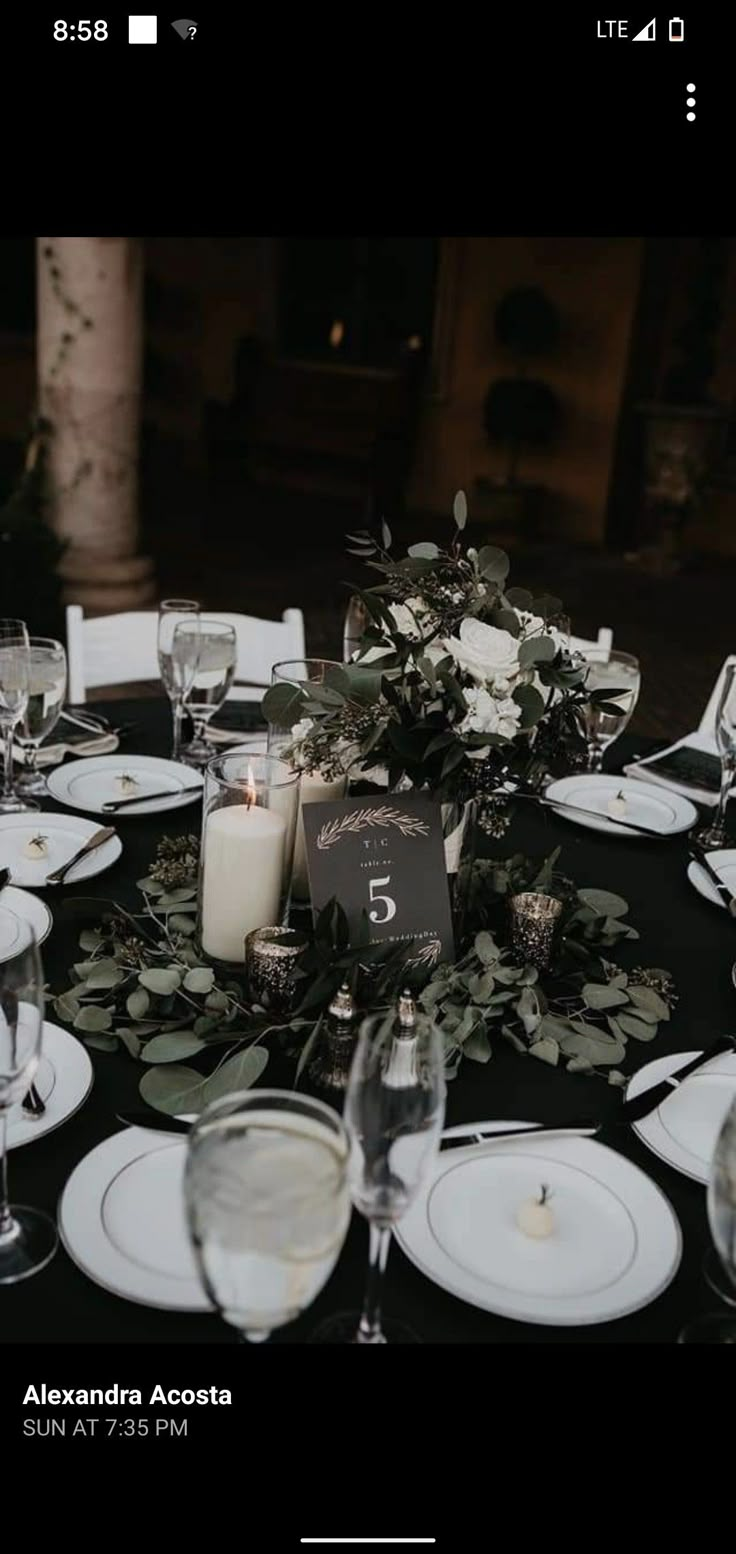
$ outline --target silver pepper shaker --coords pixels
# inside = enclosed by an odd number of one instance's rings
[[[357,1038],[356,1011],[355,1005],[348,983],[343,983],[328,1007],[323,1027],[307,1066],[307,1073],[314,1084],[325,1089],[346,1090]]]
[[[416,1039],[417,1005],[409,989],[405,989],[399,997],[393,1039],[384,1084],[390,1088],[404,1088],[416,1086],[418,1081],[416,1067]]]

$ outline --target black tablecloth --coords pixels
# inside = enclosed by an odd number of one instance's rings
[[[628,1043],[628,1070],[666,1052],[702,1047],[730,1028],[735,1018],[731,968],[736,952],[734,921],[698,896],[687,880],[685,839],[664,843],[602,835],[576,827],[549,813],[521,807],[499,852],[524,851],[541,855],[562,844],[560,865],[578,884],[608,888],[626,897],[642,940],[625,947],[623,964],[662,966],[674,972],[681,997],[675,1015],[653,1044]],[[682,1264],[671,1287],[645,1310],[613,1323],[578,1329],[535,1326],[495,1317],[456,1300],[423,1277],[394,1245],[390,1253],[384,1311],[417,1327],[426,1341],[451,1343],[580,1342],[673,1342],[685,1321],[714,1307],[701,1276],[702,1257],[709,1244],[704,1190],[652,1156],[633,1134],[613,1132],[602,1137],[645,1170],[670,1198],[685,1237]],[[4,1342],[232,1343],[232,1333],[213,1315],[190,1316],[152,1310],[113,1296],[89,1280],[61,1248],[49,1268],[24,1283],[0,1291],[1,1332]],[[448,1089],[447,1123],[495,1118],[559,1120],[571,1115],[615,1116],[622,1094],[599,1078],[571,1075],[519,1055],[499,1041],[488,1065],[466,1062]],[[109,1055],[92,1051],[95,1085],[83,1108],[56,1132],[10,1153],[10,1198],[53,1211],[73,1166],[93,1147],[120,1127],[115,1112],[140,1103],[136,1092],[142,1068],[123,1052]],[[54,915],[54,928],[42,950],[47,982],[53,992],[68,986],[68,968],[80,957],[77,897],[109,896],[137,910],[141,899],[134,882],[146,873],[161,835],[199,831],[200,807],[195,806],[162,816],[117,818],[124,853],[110,870],[81,885],[45,893]],[[360,1305],[366,1265],[367,1227],[356,1212],[338,1266],[322,1294],[304,1316],[274,1337],[274,1342],[302,1342],[324,1317]],[[130,752],[169,755],[170,719],[165,703],[138,700],[102,708],[119,722],[136,723],[122,747]],[[266,1070],[262,1083],[292,1085],[294,1068],[276,1056]],[[631,757],[632,743],[622,739],[616,749],[619,762]]]

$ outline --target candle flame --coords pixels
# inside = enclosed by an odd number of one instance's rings
[[[250,761],[248,767],[248,771],[245,789],[245,805],[249,808],[256,804],[257,798],[257,793],[253,771]]]

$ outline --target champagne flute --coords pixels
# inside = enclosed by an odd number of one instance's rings
[[[233,682],[237,661],[237,635],[234,626],[214,619],[200,619],[199,624],[198,649],[193,678],[183,700],[194,722],[194,739],[181,751],[181,759],[187,764],[199,767],[206,765],[216,752],[206,738],[207,724],[224,702]],[[178,650],[187,656],[187,638],[191,639],[192,629],[187,623],[179,624],[176,634]]]
[[[41,961],[34,935],[26,923],[20,923],[21,939],[10,956],[0,962],[0,1284],[15,1283],[37,1272],[49,1262],[57,1248],[58,1240],[55,1224],[46,1214],[25,1206],[20,1207],[9,1203],[7,1185],[7,1121],[9,1110],[25,1096],[37,1072],[42,1043],[44,983]]]
[[[736,779],[736,664],[730,664],[726,670],[723,687],[716,713],[716,741],[721,761],[721,782],[718,806],[712,824],[697,834],[695,840],[705,847],[711,849],[728,847],[728,835],[725,822],[729,795]]]
[[[584,688],[595,698],[585,703],[581,709],[584,733],[587,744],[587,771],[601,772],[604,751],[625,731],[638,701],[641,679],[639,661],[633,656],[623,652],[600,649],[587,649],[584,655],[588,668]]]
[[[174,660],[173,649],[174,634],[178,625],[185,622],[194,632],[198,629],[200,606],[198,601],[183,599],[163,600],[159,607],[158,632],[158,657],[161,676],[165,690],[171,702],[173,721],[173,744],[171,758],[176,761],[180,760],[181,746],[181,731],[184,696],[190,684],[183,684],[179,664]]]
[[[233,1093],[210,1105],[199,1117],[190,1134],[185,1175],[185,1206],[195,1257],[204,1288],[222,1317],[250,1342],[262,1342],[275,1329],[291,1321],[315,1299],[332,1272],[345,1239],[351,1211],[347,1177],[348,1140],[340,1117],[323,1102],[293,1092],[260,1089]]]
[[[67,680],[67,665],[65,649],[61,643],[54,639],[32,636],[30,641],[30,673],[28,699],[24,718],[15,739],[25,752],[25,765],[15,787],[24,800],[47,796],[48,788],[45,775],[37,770],[37,758],[40,745],[57,724],[65,699]],[[39,808],[35,802],[30,807]]]
[[[370,1236],[368,1276],[362,1313],[340,1316],[324,1324],[313,1337],[316,1342],[382,1344],[392,1337],[416,1342],[414,1334],[394,1323],[385,1330],[381,1315],[382,1287],[393,1227],[412,1202],[437,1153],[444,1120],[446,1088],[444,1069],[444,1049],[441,1033],[429,1017],[417,1011],[410,993],[405,992],[399,1002],[399,1013],[384,1011],[368,1017],[362,1024],[346,1094],[344,1119],[351,1146],[349,1171],[352,1201],[369,1222]]]
[[[14,730],[24,716],[27,704],[30,673],[30,652],[26,623],[17,619],[0,619],[0,731],[4,738],[4,766],[3,789],[0,798],[0,814],[22,812],[38,806],[26,802],[16,794],[13,784],[13,746]]]
[[[707,1209],[710,1228],[721,1271],[725,1276],[725,1289],[721,1290],[718,1275],[711,1272],[708,1257],[705,1266],[706,1278],[711,1286],[729,1304],[736,1305],[736,1101],[733,1101],[723,1122],[712,1161],[707,1192]],[[710,1342],[736,1344],[736,1313],[723,1312],[698,1319],[687,1326],[679,1336],[679,1343]]]

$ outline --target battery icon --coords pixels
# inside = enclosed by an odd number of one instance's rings
[[[669,20],[669,41],[674,42],[680,42],[684,41],[684,19],[676,17]]]

